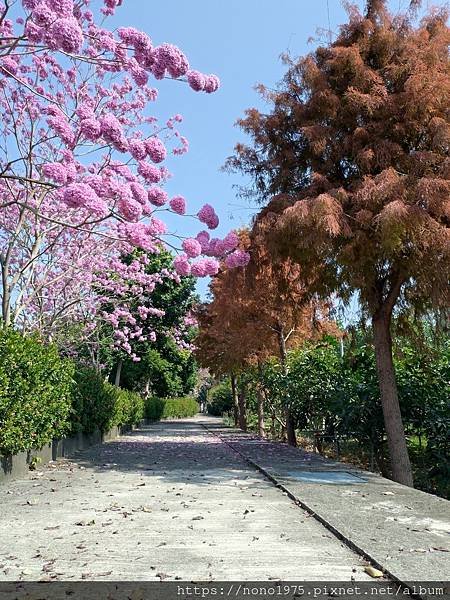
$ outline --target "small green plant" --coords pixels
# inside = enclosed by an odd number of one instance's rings
[[[41,457],[35,456],[33,456],[30,461],[29,464],[29,470],[33,471],[36,470],[37,467],[42,461]]]

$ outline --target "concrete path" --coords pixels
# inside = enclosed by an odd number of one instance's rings
[[[344,581],[369,579],[364,570],[365,562],[241,457],[216,432],[208,432],[202,424],[218,426],[217,421],[199,418],[160,423],[140,429],[127,436],[80,453],[76,460],[64,460],[51,464],[26,478],[0,487],[0,580],[193,580],[325,580]]]
[[[280,443],[269,443],[249,434],[244,434],[239,430],[224,427],[218,420],[214,422],[210,420],[203,422],[213,434],[218,436],[232,448],[239,452],[296,498],[323,522],[368,556],[393,579],[404,583],[422,581],[448,582],[450,574],[450,502],[438,497],[400,485],[375,474],[360,470],[350,465],[325,459],[316,454],[305,452]]]

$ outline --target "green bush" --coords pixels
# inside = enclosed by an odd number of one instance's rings
[[[155,397],[149,397],[145,402],[145,418],[146,418],[152,421],[156,421],[160,420],[163,416],[164,410],[164,402],[161,398]]]
[[[0,454],[14,454],[22,451],[41,448],[55,438],[65,435],[70,429],[69,419],[72,401],[74,365],[71,361],[60,358],[56,346],[43,344],[36,336],[24,336],[11,329],[2,329],[0,333]]]
[[[164,407],[163,418],[182,418],[195,416],[199,411],[199,406],[197,401],[191,397],[184,397],[182,398],[169,398],[164,400]]]
[[[196,400],[192,397],[176,398],[163,398],[151,397],[146,400],[145,405],[145,417],[154,421],[159,420],[162,418],[181,418],[190,417],[196,415],[199,410],[199,406]]]
[[[225,382],[223,382],[211,389],[209,393],[209,401],[207,404],[207,413],[214,416],[222,416],[224,413],[232,411],[233,407],[233,401],[231,388],[229,384]]]
[[[139,394],[126,390],[105,382],[99,373],[92,368],[80,367],[75,375],[76,385],[72,408],[72,433],[79,431],[90,433],[97,429],[104,432],[117,425],[135,425],[144,417],[144,400]]]
[[[123,425],[130,425],[130,426],[138,424],[140,420],[144,418],[144,399],[137,393],[106,383],[105,386],[107,392],[114,400],[114,409],[108,422],[108,427]]]
[[[108,389],[101,375],[94,369],[86,367],[81,367],[76,370],[75,377],[76,385],[74,390],[72,410],[72,428],[71,433],[73,434],[79,431],[86,433],[91,433],[97,429],[101,431],[107,430],[111,416],[114,412],[115,398],[114,392]]]

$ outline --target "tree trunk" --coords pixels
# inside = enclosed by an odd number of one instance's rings
[[[237,388],[236,375],[232,373],[230,377],[232,391],[233,405],[233,410],[234,424],[237,428],[239,424],[239,405]]]
[[[258,435],[262,438],[266,437],[264,417],[264,395],[262,387],[262,369],[261,364],[258,360],[258,371],[260,380],[257,385],[257,391],[256,389],[257,397],[257,401],[258,423]]]
[[[121,372],[123,363],[123,359],[119,359],[116,370],[115,379],[115,385],[119,387],[120,387]]]
[[[392,354],[392,342],[390,332],[390,316],[384,313],[374,316],[372,320],[376,358],[376,362],[384,420],[390,457],[393,480],[407,486],[413,487],[413,479],[400,408]]]
[[[238,395],[239,413],[239,428],[246,433],[247,429],[247,425],[246,404],[245,389],[242,385]]]
[[[276,435],[275,418],[275,414],[276,413],[272,412],[271,417],[271,435],[272,439],[276,439]]]
[[[297,443],[295,431],[295,426],[289,403],[289,398],[285,398],[285,408],[286,432],[287,443],[291,446],[296,447]],[[278,331],[278,337],[280,353],[280,360],[284,376],[287,377],[287,355],[286,344],[282,325],[280,325]]]
[[[294,420],[289,407],[286,407],[285,416],[286,414],[286,427],[287,441],[290,446],[297,447],[297,443]]]
[[[257,388],[257,397],[258,419],[258,433],[261,438],[265,438],[266,436],[265,432],[264,411],[264,397],[261,389]]]
[[[11,301],[9,289],[8,274],[8,265],[4,264],[3,259],[2,260],[2,319],[2,326],[6,328],[10,326],[11,322]]]

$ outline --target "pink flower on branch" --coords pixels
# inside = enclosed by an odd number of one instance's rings
[[[202,252],[202,248],[199,242],[195,239],[191,238],[188,238],[183,241],[182,246],[184,251],[189,258],[194,258],[199,256]]]
[[[168,198],[167,193],[161,188],[155,186],[148,190],[148,199],[150,203],[158,207],[163,206],[167,202]]]
[[[191,266],[189,262],[188,258],[185,254],[181,254],[174,258],[174,267],[176,271],[179,275],[184,276],[190,275],[191,271]]]
[[[78,53],[81,49],[84,37],[83,32],[76,19],[74,18],[57,18],[51,25],[45,38],[50,48],[63,51],[69,53]]]
[[[229,268],[243,267],[247,265],[250,259],[250,255],[246,252],[241,250],[236,250],[228,255],[225,260],[225,265]]]
[[[218,227],[219,221],[214,209],[211,205],[205,204],[200,210],[197,214],[199,221],[207,225],[209,229],[214,229]]]
[[[159,163],[165,160],[167,153],[166,149],[164,145],[159,138],[153,137],[145,140],[145,146],[147,153],[151,160],[155,163]]]
[[[186,202],[183,196],[175,196],[170,200],[169,205],[172,210],[176,213],[180,215],[184,215],[186,211]]]

